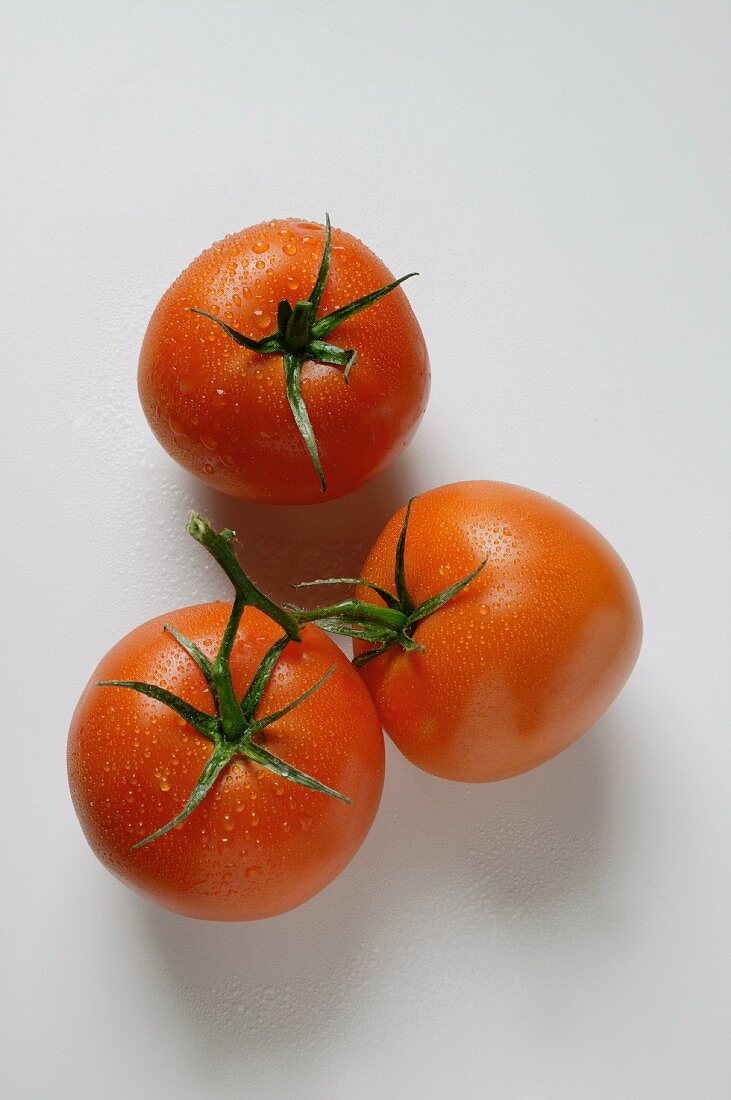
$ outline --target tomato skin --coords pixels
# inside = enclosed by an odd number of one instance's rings
[[[144,624],[122,639],[102,660],[76,707],[68,736],[68,771],[72,798],[86,838],[99,859],[122,881],[166,908],[190,917],[225,921],[258,919],[287,911],[316,894],[347,865],[366,836],[379,805],[384,773],[383,735],[367,690],[340,650],[318,628],[304,627],[301,644],[288,644],[258,707],[257,718],[287,705],[334,665],[336,670],[312,696],[265,731],[262,741],[271,751],[352,799],[351,806],[276,776],[239,756],[232,760],[205,799],[182,825],[134,853],[130,846],[170,820],[184,806],[213,745],[165,706],[128,689],[95,686],[99,679],[134,679],[165,686],[205,712],[215,711],[201,671],[162,627],[170,623],[213,658],[232,605],[213,603],[182,609]],[[280,628],[257,610],[246,608],[230,662],[234,686],[242,696],[265,652],[281,634]]]
[[[361,674],[371,693],[385,728],[403,754],[423,770],[445,778],[475,783],[503,779],[531,769],[563,750],[591,727],[619,693],[638,657],[642,632],[641,610],[633,582],[619,556],[598,532],[574,512],[541,494],[505,482],[471,481],[429,490],[414,501],[406,540],[405,575],[415,605],[468,574],[488,555],[487,565],[473,582],[440,610],[417,626],[414,639],[425,646],[425,652],[406,653],[396,646],[364,666]],[[392,591],[396,544],[405,512],[403,508],[388,522],[366,559],[360,575]],[[380,600],[369,589],[359,588],[358,598],[376,603]],[[373,648],[359,641],[355,653]]]
[[[334,330],[329,339],[339,347],[358,350],[358,357],[346,385],[340,368],[309,362],[302,367],[302,388],[328,486],[324,494],[288,405],[281,356],[262,356],[238,345],[212,321],[189,312],[192,306],[213,313],[246,335],[258,340],[275,330],[278,301],[307,299],[316,278],[324,243],[323,226],[289,219],[262,223],[226,237],[196,258],[162,297],[150,321],[139,357],[138,388],[144,412],[159,442],[182,466],[223,493],[253,501],[285,504],[314,503],[347,494],[387,468],[409,443],[425,410],[430,384],[428,355],[421,330],[401,287]],[[393,275],[365,245],[342,230],[334,229],[330,272],[319,312],[320,316],[393,281]]]

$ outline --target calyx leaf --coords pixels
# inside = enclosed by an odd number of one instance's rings
[[[405,555],[408,529],[414,497],[407,503],[396,547],[394,565],[394,578],[395,596],[371,580],[360,578],[332,578],[303,582],[293,587],[299,588],[324,585],[353,585],[368,588],[379,596],[384,605],[369,603],[354,597],[327,606],[310,609],[287,605],[298,622],[316,622],[325,630],[373,644],[374,648],[367,650],[353,658],[354,667],[361,668],[397,644],[406,652],[421,652],[425,648],[414,638],[414,632],[419,623],[442,608],[479,575],[487,563],[487,557],[468,575],[416,606],[411,597],[406,580]]]

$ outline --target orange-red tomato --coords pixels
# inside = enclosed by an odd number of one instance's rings
[[[228,763],[210,793],[182,824],[135,852],[130,846],[171,820],[186,802],[212,749],[209,741],[164,705],[130,690],[96,684],[103,679],[146,681],[166,687],[201,710],[214,713],[210,692],[198,667],[163,628],[165,622],[190,638],[213,660],[231,607],[223,602],[185,608],[142,625],[118,643],[101,662],[75,709],[69,736],[68,767],[72,798],[88,842],[103,864],[125,883],[165,907],[187,916],[218,920],[248,920],[271,916],[298,906],[326,886],[350,862],[370,828],[380,800],[384,768],[383,736],[366,688],[339,649],[318,628],[304,627],[301,644],[288,643],[259,704],[257,718],[285,707],[335,665],[330,677],[307,699],[264,731],[259,741],[278,757],[352,799],[352,806],[277,776],[240,756]],[[241,698],[265,653],[283,632],[272,620],[253,608],[245,609],[231,656],[232,679]]]
[[[429,393],[429,361],[421,330],[401,287],[336,328],[329,340],[358,354],[346,384],[341,367],[306,360],[302,368],[302,393],[316,439],[328,490],[324,494],[288,402],[282,355],[262,355],[238,344],[209,319],[190,312],[192,307],[213,314],[249,338],[259,340],[276,330],[278,303],[306,300],[315,282],[324,247],[323,226],[291,219],[262,223],[229,236],[200,255],[174,282],[153,313],[141,351],[138,380],[140,397],[147,418],[160,443],[181,465],[218,490],[239,498],[272,503],[312,503],[349,493],[382,471],[406,448],[423,414]],[[337,228],[332,235],[332,263],[317,316],[322,316],[393,281],[392,274],[374,254],[356,238]]]
[[[495,781],[529,770],[563,750],[593,725],[619,692],[635,663],[641,643],[641,612],[634,585],[621,559],[601,535],[573,511],[542,495],[510,484],[474,481],[445,486],[420,495],[413,503],[405,547],[405,579],[415,606],[473,571],[487,555],[487,565],[472,582],[441,609],[415,626],[414,640],[425,647],[423,652],[405,652],[396,645],[362,667],[362,673],[387,731],[406,758],[430,773],[457,781]],[[403,508],[386,525],[364,563],[361,576],[392,592],[397,540],[404,516]],[[370,589],[360,587],[357,598],[373,603],[382,602]],[[358,641],[354,648],[358,655],[373,647]]]

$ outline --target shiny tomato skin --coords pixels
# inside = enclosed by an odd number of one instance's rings
[[[589,729],[613,701],[636,663],[643,627],[637,594],[626,567],[608,542],[580,516],[544,495],[513,485],[487,481],[471,481],[444,486],[419,495],[412,507],[405,552],[406,581],[415,605],[472,572],[487,554],[486,569],[447,605],[417,626],[414,639],[426,648],[421,654],[392,649],[363,667],[362,673],[387,732],[404,755],[423,770],[448,779],[472,782],[499,780],[524,772],[555,756]],[[361,576],[392,590],[396,544],[403,517],[403,508],[387,524],[366,559]],[[361,588],[359,598],[379,602],[370,590]],[[356,653],[372,647],[356,642]]]
[[[231,604],[215,603],[184,608],[144,624],[125,637],[102,659],[74,712],[68,741],[68,770],[72,798],[87,840],[103,864],[125,883],[162,906],[189,917],[226,921],[261,919],[292,909],[323,889],[351,860],[370,828],[380,800],[384,770],[384,747],[380,725],[365,687],[340,650],[318,628],[304,627],[301,644],[288,644],[257,710],[257,718],[287,705],[334,665],[336,670],[317,692],[263,733],[260,741],[283,759],[351,798],[352,806],[279,777],[239,756],[232,760],[205,799],[181,825],[134,853],[130,846],[170,820],[183,807],[212,749],[211,743],[166,707],[129,689],[95,686],[99,679],[142,680],[164,686],[201,709],[214,713],[208,686],[193,662],[162,627],[166,622],[191,638],[213,659]],[[257,610],[245,610],[231,662],[234,686],[243,695],[263,654],[281,634],[280,628]]]
[[[359,354],[346,385],[340,368],[308,362],[302,368],[302,391],[314,431],[328,490],[324,494],[287,402],[282,359],[278,356],[262,356],[238,345],[211,320],[189,312],[191,306],[210,312],[251,338],[260,339],[275,331],[278,301],[307,299],[314,283],[323,250],[323,226],[288,218],[262,223],[226,237],[196,258],[162,297],[150,321],[140,354],[138,384],[143,409],[155,435],[172,457],[201,480],[228,495],[253,501],[286,504],[314,503],[347,494],[384,470],[408,446],[426,407],[430,381],[428,355],[420,327],[401,287],[334,330],[327,340]],[[394,276],[363,243],[341,230],[334,229],[331,267],[319,313],[324,314],[393,281]]]

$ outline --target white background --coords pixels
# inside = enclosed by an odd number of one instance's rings
[[[729,36],[728,2],[568,2],[151,3],[2,3],[0,342],[5,469],[2,545],[4,596],[2,971],[4,1095],[15,1098],[491,1097],[524,1100],[719,1098],[730,1095],[727,1003],[731,752],[725,607],[729,588]],[[512,480],[553,495],[589,518],[618,548],[637,581],[647,623],[643,653],[627,689],[598,726],[566,754],[524,777],[491,787],[451,785],[419,773],[390,750],[383,809],[360,855],[331,888],[300,910],[270,922],[230,927],[178,919],[127,891],[96,863],[79,830],[65,786],[65,736],[75,701],[101,654],[133,626],[172,607],[229,594],[183,530],[191,505],[239,529],[254,576],[280,596],[290,578],[353,570],[388,515],[413,491],[474,476]],[[407,289],[432,351],[432,400],[417,439],[394,471],[349,499],[308,509],[249,507],[214,497],[174,465],[151,437],[137,403],[135,373],[140,340],[157,298],[199,250],[228,232],[273,215],[322,219],[324,211],[375,249],[394,272],[421,271]]]

